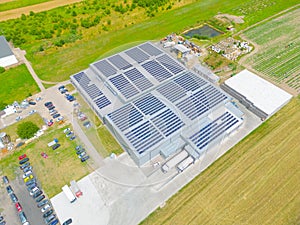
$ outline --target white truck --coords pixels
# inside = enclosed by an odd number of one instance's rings
[[[169,160],[166,163],[165,162],[161,168],[164,173],[167,173],[170,169],[174,167],[179,163],[185,159],[189,156],[188,152],[184,150],[181,151],[181,152],[174,156]]]
[[[177,168],[179,172],[182,172],[192,164],[194,163],[194,159],[190,156],[188,157],[182,161],[177,165]]]
[[[66,185],[62,187],[62,189],[66,196],[70,202],[71,203],[73,203],[77,199],[71,190],[68,186],[69,185]]]

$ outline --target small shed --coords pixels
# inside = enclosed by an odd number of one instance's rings
[[[1,67],[5,67],[18,63],[18,61],[12,51],[7,41],[4,36],[0,36],[0,65]]]
[[[173,48],[178,55],[180,54],[182,57],[189,53],[190,53],[191,49],[188,48],[182,44],[178,44],[173,47]]]

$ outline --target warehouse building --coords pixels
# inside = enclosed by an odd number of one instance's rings
[[[15,56],[10,48],[10,47],[7,41],[4,36],[0,36],[0,66],[3,67],[11,66],[12,65],[18,63],[18,62]]]
[[[198,159],[201,155],[226,137],[243,123],[243,112],[231,103],[231,97],[219,88],[183,66],[178,61],[151,42],[147,42],[91,64],[89,68],[71,76],[71,81],[82,95],[138,166],[141,166],[158,156],[162,156],[166,159],[183,150],[187,151],[194,159]]]

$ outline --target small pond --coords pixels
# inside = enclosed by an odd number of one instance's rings
[[[201,36],[209,38],[215,37],[223,33],[207,25],[205,25],[200,27],[192,29],[184,33],[184,35],[190,38],[192,38],[194,35]]]

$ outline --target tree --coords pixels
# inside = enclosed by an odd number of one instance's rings
[[[4,73],[5,72],[5,68],[0,66],[0,73]]]
[[[17,129],[17,133],[19,137],[23,139],[27,139],[33,137],[34,135],[39,129],[37,125],[30,121],[26,122],[24,122],[18,125]]]

